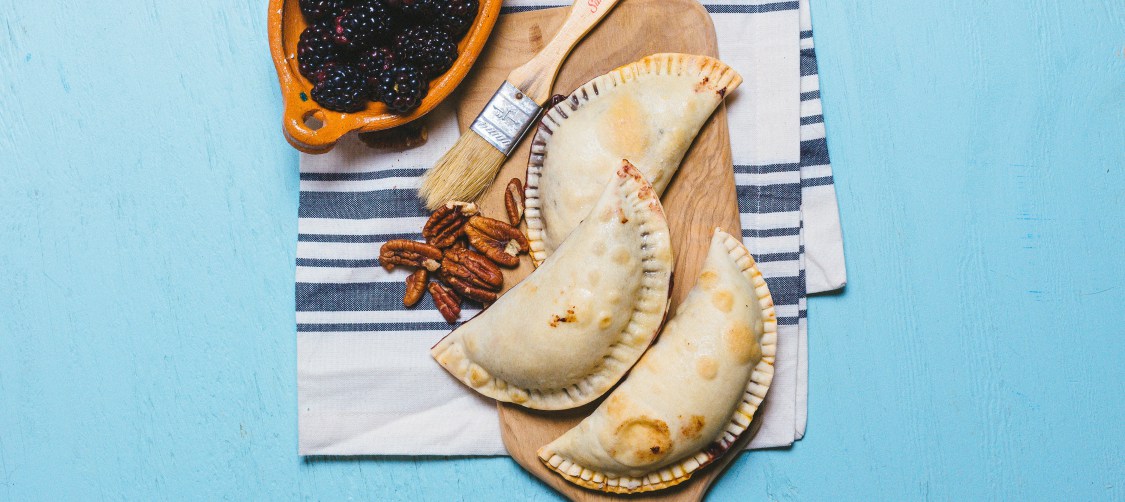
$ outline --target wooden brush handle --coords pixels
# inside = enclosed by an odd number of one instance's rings
[[[563,25],[546,46],[525,64],[513,70],[506,79],[541,106],[545,104],[550,97],[554,81],[563,62],[580,40],[612,10],[621,0],[575,0]]]

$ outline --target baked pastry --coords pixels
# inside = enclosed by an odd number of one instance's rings
[[[633,365],[654,339],[667,313],[673,262],[668,225],[657,195],[635,166],[617,159],[618,168],[589,215],[552,257],[483,312],[442,339],[432,350],[433,357],[454,376],[484,396],[541,410],[567,409],[589,403],[609,390]]]
[[[694,472],[725,453],[746,429],[767,392],[772,379],[777,336],[775,311],[769,289],[746,248],[735,238],[717,229],[699,278],[654,345],[643,356],[627,377],[589,417],[537,452],[542,462],[571,482],[588,488],[617,493],[634,493],[666,488],[687,480]]]
[[[593,79],[546,112],[534,138],[526,182],[526,215],[532,257],[537,265],[553,253],[591,209],[621,159],[628,159],[641,170],[658,194],[662,194],[700,129],[726,95],[739,86],[742,80],[740,75],[721,61],[705,56],[666,53],[652,55]]]

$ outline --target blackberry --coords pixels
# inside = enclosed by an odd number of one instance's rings
[[[360,111],[365,108],[370,92],[365,78],[359,70],[350,65],[336,65],[325,70],[323,78],[313,87],[311,94],[313,100],[327,109],[347,113]]]
[[[334,68],[344,65],[341,61],[335,60],[327,62],[323,65],[314,73],[309,78],[310,82],[312,82],[314,86],[323,80],[329,71]]]
[[[423,20],[428,17],[433,16],[438,10],[439,0],[384,0],[388,6],[398,10],[405,15],[413,18],[416,20]]]
[[[431,78],[438,76],[450,68],[458,56],[457,47],[452,37],[443,28],[435,26],[416,26],[405,29],[395,37],[394,51],[398,56],[400,61],[415,67]]]
[[[328,23],[317,23],[306,28],[300,36],[297,48],[298,67],[301,74],[315,83],[314,75],[323,68],[325,64],[336,61],[338,57],[332,34],[332,29]]]
[[[375,92],[381,102],[386,104],[389,109],[397,113],[406,114],[418,107],[428,91],[428,80],[422,72],[410,66],[404,65],[396,65],[381,75],[378,87]]]
[[[356,52],[371,46],[377,41],[389,39],[395,26],[395,20],[391,12],[378,0],[363,0],[343,9],[334,19],[334,39],[337,44]]]
[[[384,47],[376,47],[361,54],[358,58],[356,63],[357,67],[364,75],[368,82],[369,86],[373,90],[377,88],[381,76],[393,66],[395,62],[395,56],[391,49]],[[378,100],[375,96],[372,100]]]
[[[438,5],[435,24],[445,27],[453,37],[459,37],[467,32],[478,12],[479,6],[478,0],[448,0]]]
[[[310,22],[333,18],[343,6],[345,0],[299,0],[299,6],[306,19]]]

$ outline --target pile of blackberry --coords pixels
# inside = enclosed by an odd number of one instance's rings
[[[428,91],[429,82],[447,71],[458,57],[457,42],[467,31],[478,11],[478,0],[299,0],[299,6],[309,26],[300,35],[297,50],[299,72],[314,85],[311,94],[313,100],[327,109],[348,113],[364,110],[370,101],[384,102],[394,113],[408,114],[418,107]]]

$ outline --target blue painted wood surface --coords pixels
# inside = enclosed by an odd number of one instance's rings
[[[1118,0],[901,2],[894,0],[812,1],[831,151],[835,161],[851,282],[845,294],[811,300],[809,435],[791,449],[744,454],[716,487],[712,499],[804,500],[1004,499],[1122,500],[1125,495],[1125,132],[1125,4]],[[0,0],[0,173],[0,500],[132,499],[339,500],[557,499],[507,459],[300,459],[296,454],[293,286],[298,158],[281,137],[279,95],[267,52],[264,0],[83,2]]]

